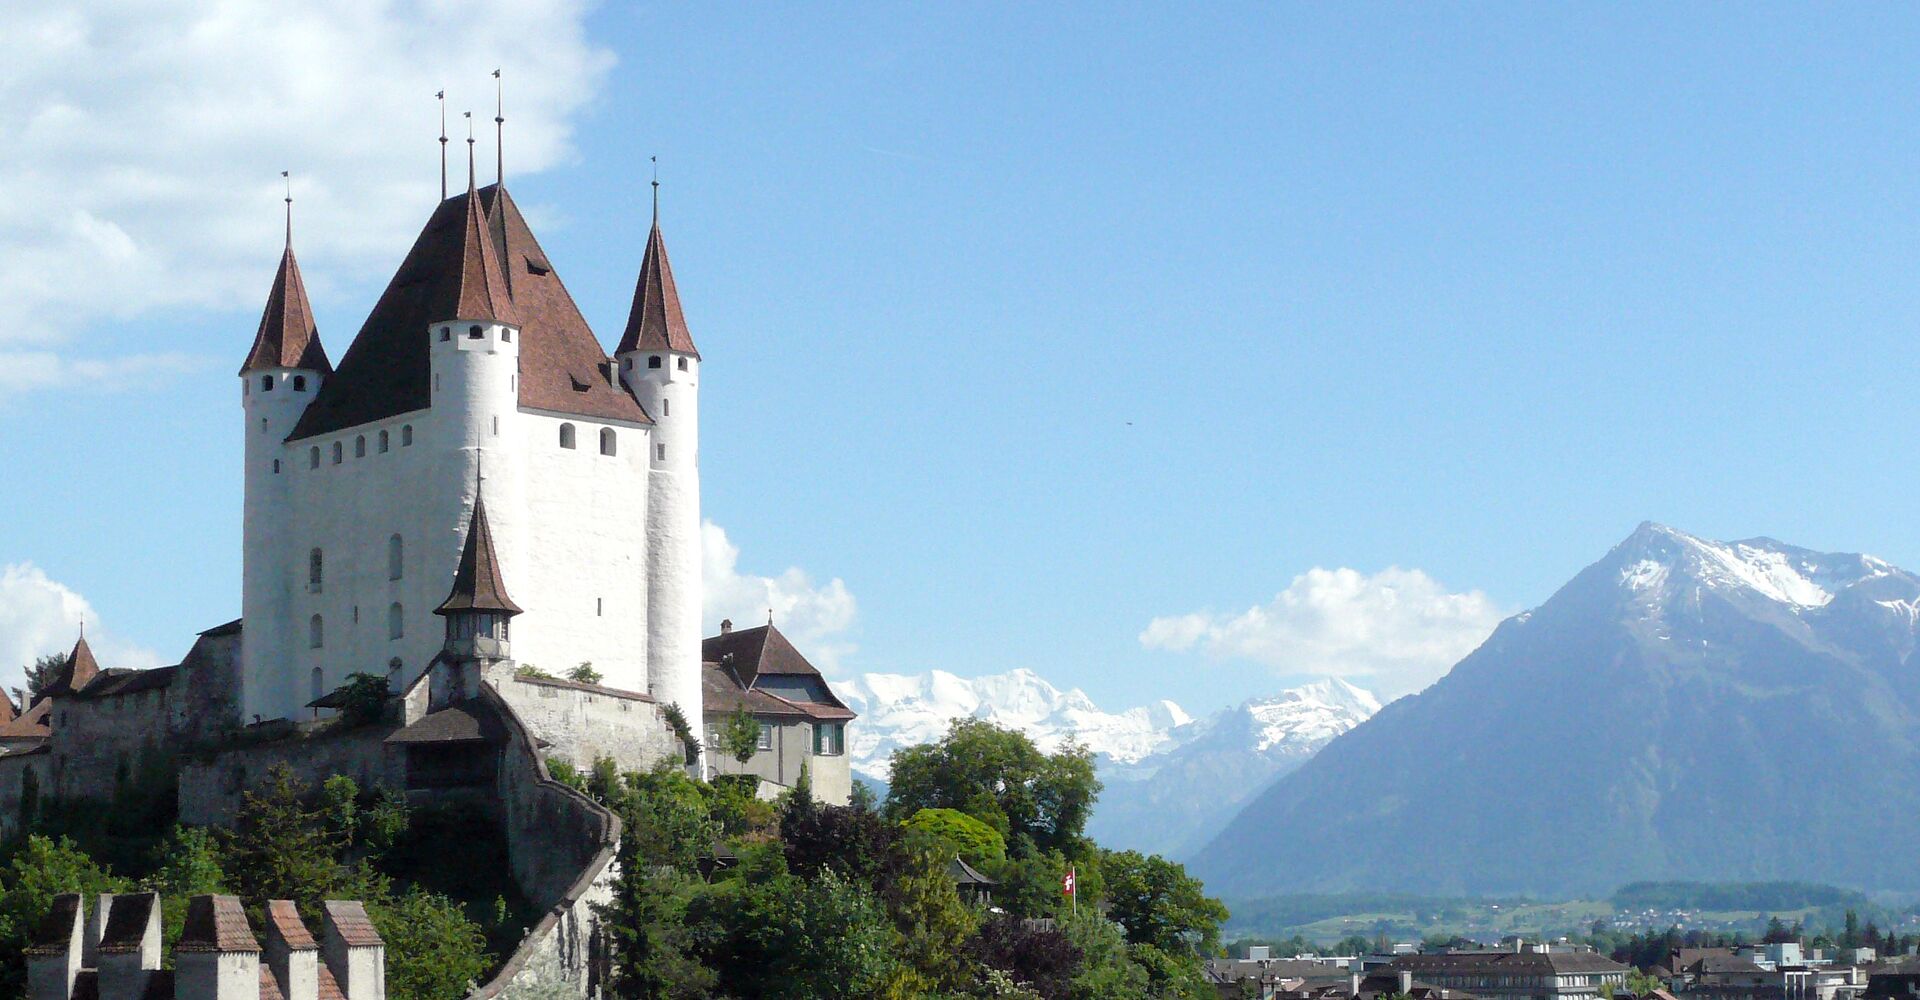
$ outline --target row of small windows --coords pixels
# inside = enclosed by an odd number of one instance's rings
[[[397,640],[405,637],[403,606],[399,602],[391,603],[388,610],[388,635],[390,640]],[[320,649],[325,647],[325,629],[323,615],[313,614],[309,621],[309,648]]]
[[[297,374],[291,377],[292,391],[297,392],[305,392],[307,385],[307,376]],[[275,376],[270,374],[261,376],[261,392],[270,392],[274,390],[276,382]]]
[[[600,454],[607,456],[617,456],[617,434],[612,428],[602,428],[599,433],[599,444]],[[559,446],[564,449],[576,449],[577,435],[575,426],[570,423],[562,423],[559,428]]]
[[[468,328],[466,337],[473,340],[482,339],[484,335],[483,327],[479,325],[473,325]],[[439,332],[441,341],[445,342],[451,340],[451,326],[442,326]],[[512,329],[502,328],[501,337],[502,342],[512,342]]]
[[[659,355],[653,355],[648,358],[648,369],[657,370],[663,368],[663,357]],[[680,356],[677,360],[677,369],[681,371],[689,371],[688,359]],[[631,369],[631,359],[623,361],[623,367]]]
[[[395,581],[403,579],[404,571],[404,541],[398,533],[389,536],[387,546],[388,580]],[[322,593],[324,582],[324,555],[322,549],[315,547],[310,550],[308,566],[308,592],[313,593]]]
[[[382,429],[377,435],[375,447],[378,453],[387,453],[391,446],[390,431]],[[366,435],[357,435],[353,445],[355,459],[367,456],[368,443]],[[345,454],[345,441],[331,444],[331,464],[341,464]],[[309,469],[318,469],[321,463],[321,448],[316,445],[309,448]],[[400,428],[400,447],[409,447],[413,442],[413,432],[410,424]],[[276,459],[275,472],[279,471]]]

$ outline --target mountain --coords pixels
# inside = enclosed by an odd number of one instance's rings
[[[1381,709],[1373,695],[1342,680],[1330,678],[1269,697],[1253,699],[1173,731],[1165,747],[1135,762],[1103,762],[1098,772],[1105,785],[1088,831],[1101,844],[1183,857],[1216,833],[1245,803],[1279,777],[1299,767],[1335,737],[1356,726]]]
[[[1396,701],[1260,794],[1192,860],[1211,891],[1235,898],[1277,892],[1381,890],[1445,894],[1590,894],[1646,878],[1716,881],[1805,880],[1894,890],[1919,887],[1920,831],[1909,821],[1920,809],[1920,673],[1913,661],[1920,579],[1866,555],[1817,553],[1765,538],[1720,544],[1647,523],[1539,606],[1503,622],[1484,644],[1423,693]]]
[[[1118,713],[1103,712],[1080,689],[1061,690],[1028,669],[968,680],[939,670],[920,675],[866,674],[836,685],[836,691],[862,718],[848,731],[853,770],[878,785],[886,782],[892,750],[940,739],[954,717],[979,717],[1029,734],[1043,749],[1054,750],[1072,736],[1093,751],[1104,789],[1088,829],[1102,844],[1173,854],[1202,842],[1222,825],[1246,799],[1380,708],[1372,694],[1334,678],[1245,703],[1196,722],[1174,702],[1164,700]]]

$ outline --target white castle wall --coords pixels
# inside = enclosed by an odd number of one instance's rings
[[[273,448],[249,444],[246,532],[246,718],[305,718],[320,670],[319,691],[332,691],[357,671],[385,675],[397,659],[396,691],[421,673],[441,646],[442,622],[433,612],[451,586],[473,501],[477,472],[483,474],[489,519],[508,592],[526,611],[512,625],[518,659],[558,674],[589,660],[611,686],[647,691],[649,428],[518,410],[518,331],[488,322],[477,339],[469,336],[473,323],[457,321],[431,328],[431,408]],[[289,432],[303,404],[271,412],[264,435],[249,402],[254,435],[274,442]],[[695,609],[688,670],[698,681],[698,556],[690,563]],[[391,579],[388,547],[394,534],[401,538],[402,573]],[[321,589],[309,590],[309,553],[322,550]],[[323,621],[323,645],[312,648],[309,623],[316,613]],[[401,606],[401,636],[393,638],[389,617],[392,605]],[[561,447],[561,425],[573,427],[574,448]],[[614,455],[602,455],[602,431],[613,434]]]
[[[245,415],[244,454],[244,497],[242,606],[244,617],[276,621],[285,620],[292,599],[288,555],[285,545],[252,543],[276,535],[288,509],[290,472],[284,440],[319,389],[322,379],[317,372],[275,368],[252,372],[242,377],[242,402]],[[243,676],[251,676],[287,659],[289,652],[281,629],[248,642],[243,652]],[[278,711],[268,707],[268,692],[250,685],[245,688],[241,707],[243,719],[250,719],[257,713],[269,718]]]

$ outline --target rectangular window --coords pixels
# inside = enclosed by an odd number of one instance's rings
[[[773,745],[773,725],[764,722],[760,724],[757,748],[761,750],[771,750]]]
[[[663,442],[656,444],[656,461],[665,461],[666,457],[666,446]]]
[[[819,723],[814,726],[814,754],[824,756],[836,756],[844,753],[844,723]]]

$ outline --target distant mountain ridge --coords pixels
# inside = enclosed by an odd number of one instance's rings
[[[1026,733],[1044,749],[1054,750],[1072,737],[1093,751],[1104,788],[1088,829],[1102,844],[1169,853],[1183,852],[1217,831],[1246,800],[1339,735],[1380,709],[1373,695],[1344,681],[1328,679],[1244,703],[1196,722],[1174,702],[1163,700],[1117,713],[1103,712],[1082,690],[1058,688],[1030,670],[1021,669],[969,679],[939,670],[917,675],[868,673],[836,684],[836,690],[862,717],[849,731],[849,750],[855,772],[881,785],[887,780],[890,754],[898,748],[939,740],[953,718],[979,717]]]
[[[1814,552],[1764,538],[1721,544],[1648,522],[1533,611],[1514,616],[1431,688],[1389,706],[1254,799],[1193,861],[1211,890],[1227,895],[1378,890],[1440,894],[1593,893],[1638,880],[1807,880],[1859,887],[1914,888],[1920,836],[1908,821],[1920,799],[1920,670],[1913,664],[1920,579],[1871,556]]]

